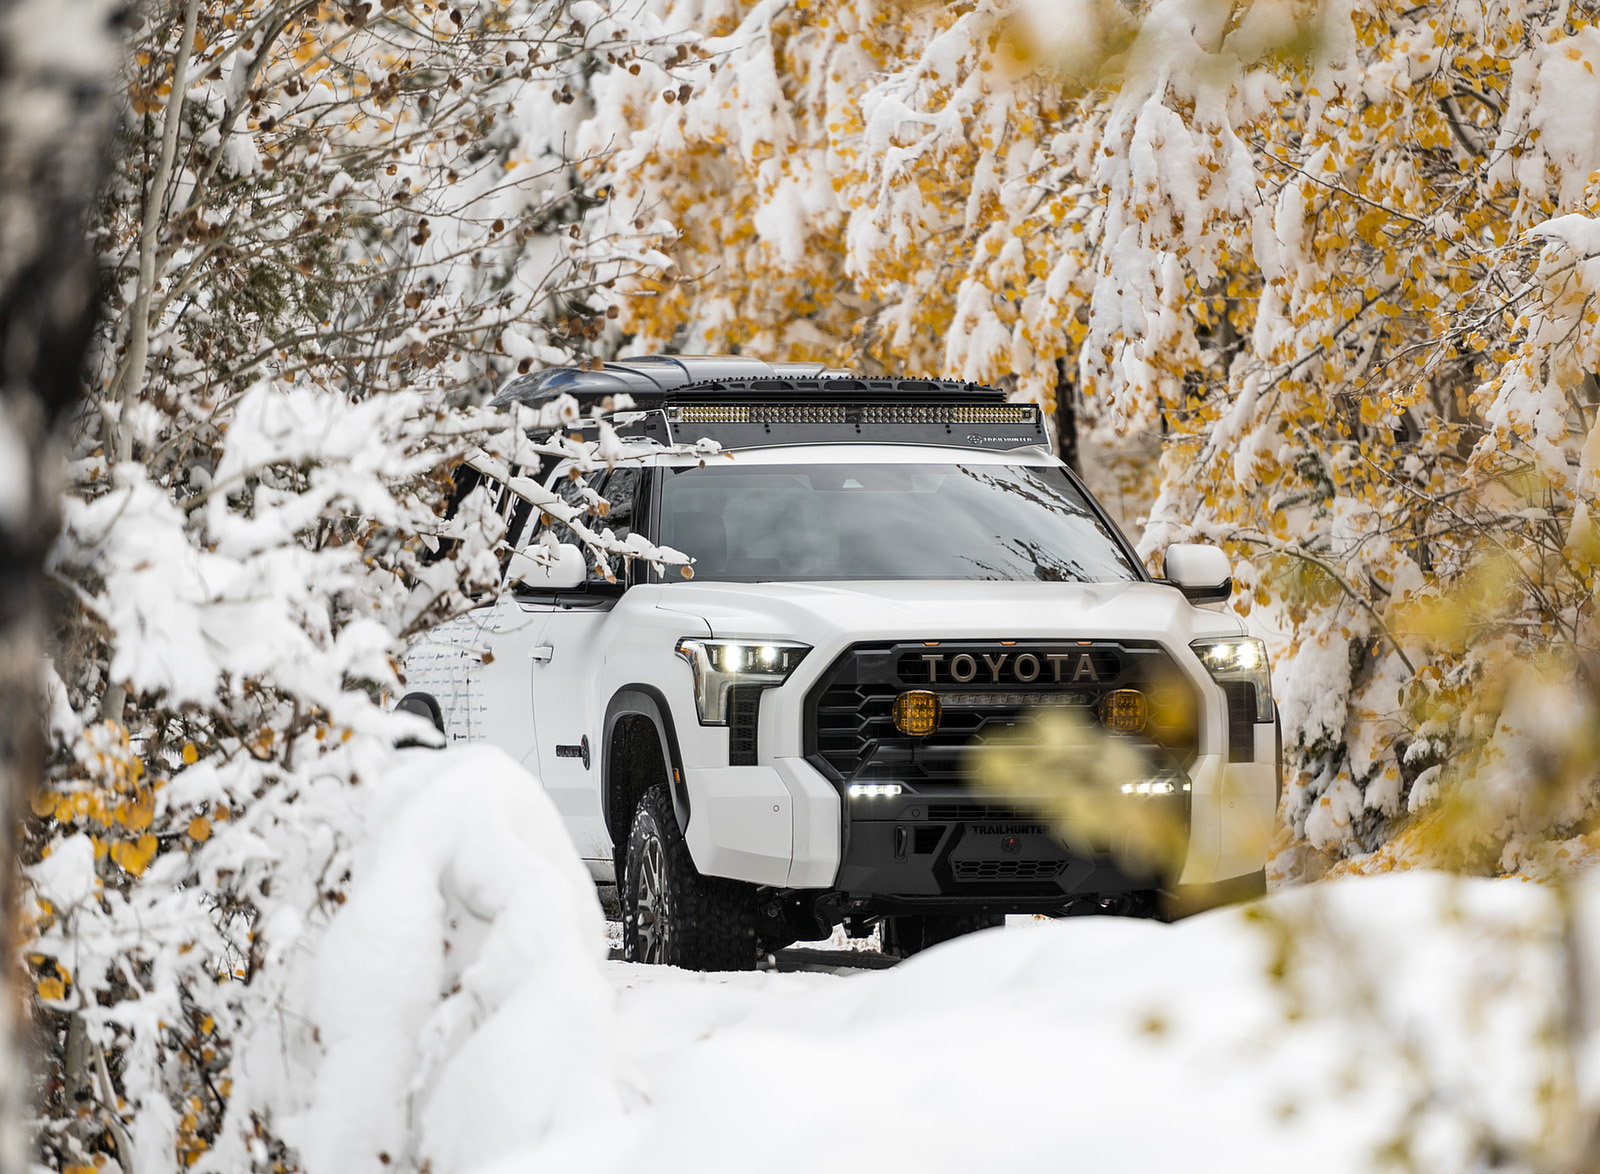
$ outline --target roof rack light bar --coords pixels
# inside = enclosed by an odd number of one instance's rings
[[[1033,424],[1037,418],[1035,405],[996,403],[792,403],[673,403],[665,409],[668,423],[678,424]]]
[[[717,379],[690,383],[656,394],[645,393],[634,397],[642,404],[706,403],[730,400],[747,403],[778,403],[793,404],[808,401],[828,401],[864,404],[951,402],[1004,404],[1005,392],[984,385],[944,379],[872,378],[822,376],[818,377]]]

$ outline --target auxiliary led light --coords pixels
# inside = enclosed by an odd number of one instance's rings
[[[924,737],[933,733],[939,726],[942,715],[941,701],[937,694],[926,690],[912,690],[900,694],[895,699],[892,712],[895,725],[900,732],[912,737]]]
[[[896,783],[886,784],[852,784],[847,791],[851,798],[875,797],[892,797],[900,795],[903,790],[903,785]]]
[[[1131,689],[1119,689],[1106,694],[1099,703],[1098,712],[1102,723],[1106,728],[1123,733],[1136,733],[1144,728],[1147,717],[1147,705],[1145,697],[1140,691]]]

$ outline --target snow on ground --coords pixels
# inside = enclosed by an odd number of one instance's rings
[[[496,750],[409,752],[373,829],[349,899],[318,941],[308,941],[300,1004],[287,1019],[305,1018],[276,1107],[311,1173],[429,1168],[433,1174],[553,1171],[959,1171],[1022,1168],[1347,1171],[1368,1168],[1418,1105],[1412,1149],[1429,1165],[1465,1169],[1483,1136],[1515,1147],[1538,1126],[1537,1091],[1552,1058],[1536,1044],[1560,988],[1550,891],[1531,884],[1457,881],[1419,873],[1310,887],[1172,925],[1111,919],[1016,923],[941,946],[887,971],[704,975],[604,960],[605,931],[599,908],[538,784]]]

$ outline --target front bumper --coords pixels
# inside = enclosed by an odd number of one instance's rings
[[[943,794],[927,791],[891,797],[864,797],[851,800],[836,888],[854,901],[869,901],[873,906],[951,904],[1054,910],[1082,895],[1105,895],[1161,888],[1173,884],[1182,868],[1181,858],[1157,867],[1137,865],[1139,846],[1125,830],[1118,841],[1073,849],[1052,833],[1051,798],[1043,793],[1031,801],[1007,804],[952,788],[938,788]],[[1190,793],[1177,784],[1169,795],[1125,797],[1126,805],[1160,809],[1159,816],[1181,835],[1187,828]]]
[[[1047,911],[1073,895],[1118,893],[1147,888],[1158,878],[1125,874],[1107,859],[1082,859],[1057,843],[1025,838],[1015,853],[990,837],[1018,834],[1003,824],[1039,824],[1037,817],[1007,818],[1003,812],[970,812],[956,819],[927,797],[905,794],[894,811],[864,811],[858,799],[847,826],[843,800],[835,786],[803,758],[777,758],[771,766],[691,770],[685,774],[692,812],[686,835],[699,871],[779,888],[852,892],[880,904],[972,906]],[[1226,764],[1219,755],[1201,755],[1189,773],[1189,833],[1179,885],[1204,885],[1257,872],[1264,866],[1277,802],[1277,777],[1272,755],[1273,726],[1262,726],[1256,732],[1259,762]],[[973,875],[970,862],[958,877],[955,864],[987,859],[1000,862],[1032,860],[1064,866],[1047,878],[1040,866],[993,869],[991,875]]]

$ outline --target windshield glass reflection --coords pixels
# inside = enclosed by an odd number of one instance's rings
[[[958,579],[1075,582],[1138,579],[1138,572],[1116,539],[1060,467],[935,464],[744,466],[714,463],[703,468],[667,469],[661,505],[661,542],[695,557],[695,578],[719,581]]]

